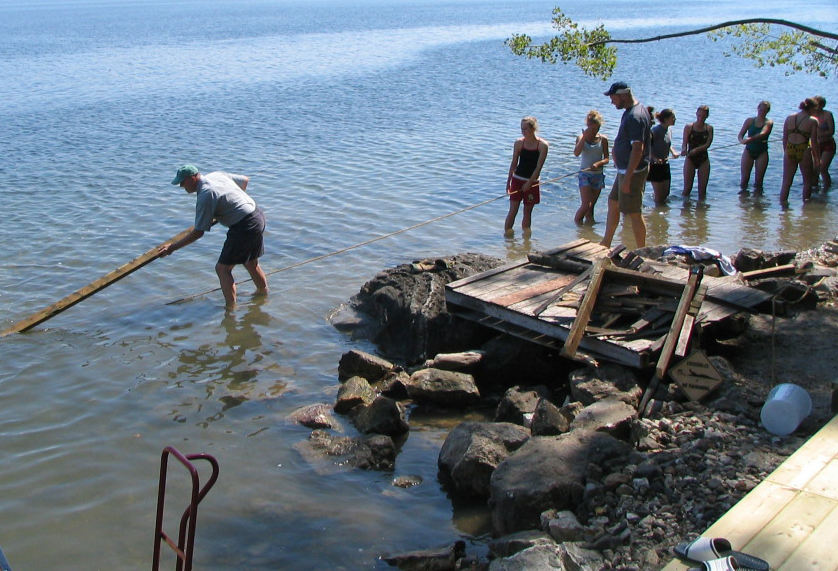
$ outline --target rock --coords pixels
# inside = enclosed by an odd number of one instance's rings
[[[449,433],[440,451],[438,465],[442,477],[458,494],[469,497],[488,497],[490,477],[498,464],[523,445],[530,436],[529,431],[521,426],[509,423],[463,422]]]
[[[421,484],[423,482],[423,478],[420,476],[400,476],[393,479],[392,485],[399,488],[406,489],[414,487]]]
[[[510,422],[524,426],[530,423],[525,420],[528,414],[530,417],[534,412],[539,401],[543,398],[549,397],[550,390],[542,386],[532,388],[527,390],[515,385],[507,390],[497,408],[494,420],[497,422]]]
[[[637,417],[637,412],[633,407],[615,397],[611,397],[606,399],[598,401],[583,409],[570,424],[571,430],[582,429],[594,430],[607,433],[622,440],[629,440],[633,420]]]
[[[790,263],[796,257],[796,252],[792,251],[765,252],[749,248],[744,248],[734,256],[733,263],[737,270],[741,272],[745,272],[774,267]]]
[[[431,368],[417,371],[411,375],[407,388],[408,396],[418,403],[427,403],[448,408],[458,408],[477,404],[480,400],[480,394],[473,376],[469,374],[450,371],[445,371]]]
[[[459,351],[479,346],[487,339],[487,331],[477,324],[456,318],[447,311],[444,296],[444,285],[449,283],[492,268],[503,262],[499,259],[478,254],[460,254],[440,260],[419,261],[414,264],[404,264],[381,272],[363,286],[358,294],[350,300],[350,308],[369,317],[374,325],[360,328],[358,333],[372,340],[384,354],[405,363],[416,363],[438,353]]]
[[[536,406],[531,423],[531,431],[534,436],[553,436],[562,434],[568,432],[570,428],[570,422],[560,409],[546,399],[541,398]]]
[[[455,571],[457,562],[465,553],[465,541],[456,541],[454,544],[436,549],[413,551],[391,556],[381,557],[385,562],[403,571]]]
[[[573,510],[582,500],[588,463],[601,464],[627,456],[631,449],[629,445],[603,433],[582,430],[578,430],[556,437],[532,437],[520,448],[499,464],[490,480],[490,505],[495,532],[502,534],[538,527],[541,513],[548,509]]]
[[[288,416],[288,421],[313,429],[322,429],[335,428],[339,425],[331,414],[331,407],[326,404],[314,404],[297,409]]]
[[[351,419],[359,432],[366,434],[373,433],[384,434],[390,436],[397,436],[408,432],[409,428],[405,415],[405,410],[399,403],[387,397],[379,396],[368,406],[360,406],[353,408],[350,412]]]
[[[598,553],[589,549],[584,548],[581,543],[565,543],[560,548],[559,554],[565,569],[569,571],[599,571],[605,568],[603,556]]]
[[[358,376],[354,376],[349,379],[339,387],[334,408],[335,412],[342,414],[347,413],[358,405],[369,405],[375,400],[376,396],[374,391],[365,378]]]
[[[400,368],[397,368],[387,374],[373,385],[373,390],[380,394],[387,396],[396,400],[403,400],[408,398],[407,385],[409,384],[410,376],[407,372]]]
[[[574,513],[566,510],[560,511],[551,510],[542,514],[542,528],[548,531],[550,536],[558,543],[573,542],[583,539],[585,528],[578,520]]]
[[[328,458],[340,458],[340,462],[333,462],[331,467],[340,466],[356,467],[363,469],[388,470],[393,468],[395,460],[395,446],[391,438],[383,435],[372,435],[356,438],[335,436],[323,430],[314,430],[308,440],[295,445],[295,449],[316,467]]]
[[[375,383],[384,377],[388,373],[394,370],[397,367],[392,363],[386,360],[371,354],[357,350],[351,350],[343,355],[339,361],[338,372],[339,380],[344,381],[355,376],[359,376],[371,383]]]
[[[486,352],[477,350],[479,351],[470,351],[455,353],[442,353],[437,355],[432,359],[425,362],[424,367],[452,371],[471,371],[477,367],[481,362]]]
[[[556,543],[550,536],[542,531],[536,530],[526,530],[508,535],[492,540],[488,546],[490,553],[499,558],[509,557],[514,554],[534,546],[546,546],[555,547]]]
[[[638,405],[643,393],[637,382],[635,375],[627,368],[619,365],[611,364],[604,364],[597,367],[591,366],[585,367],[572,372],[569,378],[572,398],[586,405],[590,405],[599,400],[614,396],[636,408]]]
[[[561,571],[567,571],[560,558],[558,545],[553,545],[537,545],[523,550],[503,559],[497,559],[491,562],[489,567],[489,571],[548,571],[552,570]]]

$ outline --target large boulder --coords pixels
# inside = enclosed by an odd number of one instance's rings
[[[520,448],[499,464],[493,473],[490,482],[490,503],[494,528],[497,533],[506,534],[539,527],[541,513],[548,509],[573,510],[582,502],[588,465],[592,464],[603,465],[615,461],[623,461],[631,451],[631,446],[604,433],[585,430],[576,430],[557,437],[532,437]]]
[[[448,408],[460,408],[477,404],[480,400],[480,393],[473,376],[469,374],[431,368],[417,371],[412,374],[406,388],[409,397],[418,403],[426,403]]]
[[[352,298],[346,311],[341,312],[341,329],[359,337],[371,339],[385,355],[406,363],[418,363],[437,353],[466,350],[479,345],[486,339],[486,330],[476,324],[456,318],[447,311],[444,294],[446,284],[492,268],[502,263],[501,259],[477,254],[460,254],[438,260],[425,260],[410,264],[404,264],[381,272],[363,286],[358,294]],[[358,319],[346,316],[352,312],[365,315],[368,319]],[[358,323],[359,327],[352,332],[352,323]],[[333,324],[339,325],[333,318]]]
[[[472,497],[488,497],[490,479],[493,471],[509,454],[522,446],[530,436],[529,430],[511,423],[463,422],[448,434],[439,454],[438,465],[442,479],[452,487],[457,494]]]

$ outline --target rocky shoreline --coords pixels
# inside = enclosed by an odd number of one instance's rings
[[[410,411],[421,409],[470,410],[492,408],[495,416],[487,422],[463,422],[450,432],[439,454],[439,483],[453,496],[488,502],[495,538],[490,545],[490,560],[469,554],[460,540],[440,549],[384,556],[385,561],[403,570],[488,569],[495,571],[518,569],[661,569],[670,558],[673,545],[694,538],[741,499],[830,418],[830,367],[801,376],[800,361],[813,363],[797,339],[814,331],[833,352],[838,345],[838,312],[833,305],[838,259],[829,244],[805,253],[739,252],[735,264],[749,270],[794,265],[790,277],[770,277],[757,286],[785,298],[792,317],[753,316],[744,335],[712,342],[711,360],[726,381],[702,404],[688,400],[674,385],[664,386],[654,395],[656,404],[640,419],[636,410],[649,376],[617,365],[583,366],[540,348],[455,319],[444,310],[444,284],[493,267],[500,261],[473,253],[416,262],[383,271],[366,285],[332,324],[349,334],[373,340],[392,361],[357,351],[344,354],[339,365],[340,387],[333,411],[349,417],[360,436],[337,436],[329,430],[337,425],[328,406],[313,406],[299,412],[293,420],[316,430],[297,448],[306,458],[330,458],[360,469],[392,470],[400,438],[410,429]],[[778,382],[795,382],[808,390],[816,403],[812,414],[794,435],[780,438],[769,433],[760,425],[759,412],[769,389]],[[649,259],[660,254],[647,249],[636,253]],[[393,484],[408,487],[417,483],[408,478]]]

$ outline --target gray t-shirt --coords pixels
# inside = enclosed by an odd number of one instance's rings
[[[240,221],[246,216],[256,210],[256,203],[243,189],[246,184],[247,177],[217,171],[201,176],[197,191],[195,229],[209,232],[214,218],[224,226],[229,227]]]
[[[619,170],[625,171],[629,164],[633,141],[642,141],[644,145],[644,152],[636,170],[641,170],[648,165],[648,154],[651,143],[650,137],[651,123],[651,117],[646,107],[638,103],[624,111],[618,132],[613,145],[613,153],[615,164]]]
[[[662,160],[668,159],[670,153],[672,137],[671,132],[668,127],[661,124],[658,124],[651,128],[651,157]]]

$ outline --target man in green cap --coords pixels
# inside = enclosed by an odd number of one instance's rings
[[[245,191],[249,181],[249,177],[217,171],[202,175],[194,165],[188,164],[180,167],[171,183],[183,187],[189,194],[196,193],[196,216],[193,230],[179,241],[163,245],[158,249],[162,258],[199,239],[217,221],[228,228],[227,237],[215,267],[227,307],[232,308],[236,303],[236,286],[232,271],[235,265],[244,265],[253,280],[259,294],[266,294],[268,289],[266,277],[259,264],[259,258],[264,252],[264,241],[265,217],[255,202]]]

